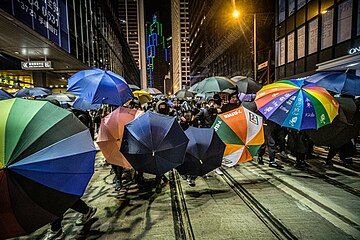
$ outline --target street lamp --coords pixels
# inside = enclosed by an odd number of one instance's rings
[[[253,49],[254,67],[254,80],[257,81],[257,43],[256,45],[257,37],[257,26],[256,13],[255,13],[251,15],[253,15]],[[233,11],[232,15],[234,19],[238,19],[240,16],[240,12],[235,8]]]

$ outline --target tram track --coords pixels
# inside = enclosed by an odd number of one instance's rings
[[[271,214],[268,209],[267,209],[248,191],[237,181],[228,173],[226,169],[221,168],[222,175],[221,176],[223,179],[232,189],[255,214],[266,226],[274,235],[278,239],[294,239],[292,240],[298,239],[290,230]]]
[[[195,237],[186,203],[183,191],[181,185],[179,175],[175,170],[170,171],[170,182],[169,180],[171,195],[171,200],[172,210],[174,225],[174,229],[176,240],[195,240]]]

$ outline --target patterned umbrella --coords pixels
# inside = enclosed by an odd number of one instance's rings
[[[122,138],[124,133],[124,126],[139,116],[144,112],[129,108],[119,107],[109,115],[102,119],[97,140],[97,143],[101,150],[105,158],[108,163],[116,165],[121,166],[128,169],[132,168],[130,164],[119,150],[121,147]]]
[[[218,115],[212,127],[213,127],[219,136],[226,145],[223,161],[223,165],[230,167],[240,163],[249,161],[253,159],[261,145],[264,143],[264,135],[262,117],[254,113],[243,107],[239,107],[231,111]]]
[[[92,139],[88,130],[73,114],[46,101],[41,101],[18,99],[0,101],[0,228],[0,239],[8,238],[28,234],[58,218],[82,196],[89,181],[94,171],[95,149]]]
[[[265,86],[258,92],[255,101],[260,112],[268,119],[282,126],[299,130],[310,129],[317,129],[332,122],[334,118],[338,115],[339,104],[324,88],[316,86],[303,80],[283,80]]]

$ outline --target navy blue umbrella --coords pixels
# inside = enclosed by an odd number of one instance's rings
[[[156,113],[151,112],[147,112],[125,126],[123,141],[121,148],[121,151],[125,157],[133,167],[135,170],[157,175],[159,176],[174,168],[175,168],[183,163],[186,149],[189,140],[188,139],[178,123],[175,117],[171,117]]]
[[[2,89],[0,89],[0,100],[2,100],[14,98],[14,96]]]
[[[305,79],[308,82],[314,83],[315,85],[320,86],[328,90],[336,93],[349,95],[356,96],[360,96],[360,77],[353,74],[346,73],[342,72],[320,72],[310,76]]]
[[[221,166],[223,156],[226,146],[217,134],[213,128],[200,128],[190,127],[184,132],[189,139],[189,143],[187,147],[186,152],[185,159],[183,164],[176,168],[180,174],[185,175],[202,176],[217,168]]]
[[[25,88],[18,91],[15,95],[15,97],[23,98],[24,97],[38,97],[47,96],[52,94],[51,90],[45,88],[39,87],[35,87],[33,88]]]
[[[107,104],[116,106],[120,106],[128,101],[133,98],[132,92],[130,88],[123,77],[114,73],[110,71],[106,71],[99,69],[94,69],[81,71],[73,75],[68,81],[68,87],[67,91],[73,93],[84,100],[93,104]]]
[[[101,104],[93,104],[89,102],[88,103],[85,99],[81,98],[78,97],[72,104],[72,107],[76,109],[84,111],[97,110],[100,108],[101,108]]]

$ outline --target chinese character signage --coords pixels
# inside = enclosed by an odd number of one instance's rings
[[[14,16],[18,20],[25,24],[40,34],[53,42],[57,45],[61,47],[68,52],[70,52],[69,36],[68,19],[67,4],[66,0],[1,0],[4,1],[1,5],[0,3],[0,8]]]
[[[328,47],[332,46],[333,40],[333,26],[334,10],[332,9],[323,14],[322,17],[322,26],[321,45],[321,49],[324,49]]]
[[[52,69],[52,66],[51,61],[28,61],[24,62],[21,62],[22,69],[27,70],[37,70]]]
[[[318,38],[318,19],[315,19],[309,23],[309,26],[308,31],[309,37],[308,42],[309,40],[308,50],[308,54],[311,54],[317,52]]]

